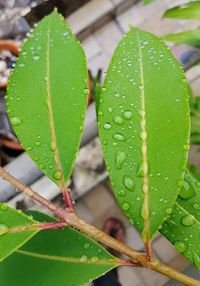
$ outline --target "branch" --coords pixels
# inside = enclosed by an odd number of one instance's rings
[[[8,233],[13,233],[26,231],[41,230],[45,230],[49,229],[53,230],[63,228],[67,226],[66,222],[59,222],[55,221],[57,222],[48,222],[32,224],[28,225],[24,225],[10,228],[0,230],[0,235]]]
[[[88,236],[97,241],[129,257],[131,262],[130,264],[135,265],[140,265],[147,268],[163,274],[186,285],[191,286],[200,286],[200,282],[180,273],[173,269],[159,262],[158,260],[154,259],[152,261],[148,261],[147,257],[145,255],[138,251],[113,238],[102,231],[87,223],[81,219],[77,217],[75,213],[67,211],[52,203],[33,191],[30,187],[25,186],[6,171],[0,167],[0,176],[12,184],[18,189],[27,194],[27,195],[52,211],[68,225],[77,229]]]

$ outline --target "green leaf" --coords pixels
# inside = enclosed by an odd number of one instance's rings
[[[164,40],[172,42],[178,44],[186,44],[196,46],[200,46],[200,28],[194,30],[190,30],[183,32],[171,34],[169,34],[163,37]]]
[[[177,197],[179,189],[178,183],[182,180],[186,163],[189,138],[189,110],[187,84],[181,67],[163,43],[157,37],[133,27],[128,34],[123,37],[116,50],[108,70],[99,103],[98,117],[99,131],[106,163],[114,190],[121,207],[130,220],[142,234],[144,240],[151,239],[165,219],[169,210],[173,205]]]
[[[47,176],[60,186],[65,184],[71,173],[72,167],[79,147],[86,107],[88,91],[87,84],[87,72],[85,56],[83,51],[80,45],[72,34],[70,29],[61,16],[55,10],[51,15],[44,18],[32,32],[22,48],[19,59],[9,82],[9,86],[7,98],[7,107],[11,122],[20,141],[29,155],[38,165]]]
[[[145,5],[148,4],[149,4],[155,0],[143,0]]]
[[[8,233],[0,234],[0,261],[1,261],[11,254],[25,243],[31,238],[39,231],[35,230],[33,231],[20,232],[12,233]],[[5,203],[0,203],[0,231],[2,230],[6,230],[9,228],[15,227],[23,225],[31,225],[34,221],[31,217],[26,215],[19,210],[12,209],[8,207]]]
[[[175,247],[178,251],[182,254],[190,261],[200,270],[200,245],[199,241],[200,235],[200,184],[188,171],[185,175],[184,184],[180,191],[178,198],[173,208],[172,213],[163,225],[160,231]]]
[[[101,246],[77,231],[71,228],[64,228],[66,229],[41,231],[30,241],[4,262],[0,264],[0,275],[2,285],[8,285],[23,286],[27,285],[27,281],[31,281],[31,286],[45,285],[52,286],[58,285],[63,286],[69,285],[74,286],[84,285],[88,282],[100,276],[118,265],[118,261]],[[41,213],[31,212],[35,219],[39,221],[52,221],[52,219]]]
[[[174,7],[170,9],[169,9],[164,13],[163,17],[167,18],[184,19],[195,19],[200,20],[200,1],[193,1],[195,2],[191,2],[184,5]]]

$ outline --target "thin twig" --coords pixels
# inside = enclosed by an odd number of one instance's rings
[[[0,229],[0,235],[8,233],[12,233],[28,231],[39,230],[53,230],[63,228],[67,226],[66,222],[59,222],[55,221],[57,222],[50,222],[38,223],[27,225],[23,225],[15,227],[13,227],[5,229]]]

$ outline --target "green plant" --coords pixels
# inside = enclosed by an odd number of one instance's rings
[[[159,262],[153,255],[151,243],[158,230],[174,244],[177,250],[190,260],[200,270],[200,247],[198,242],[200,214],[200,185],[186,169],[189,146],[189,100],[187,84],[181,67],[161,40],[146,32],[133,28],[124,36],[117,48],[111,61],[103,87],[97,86],[96,106],[100,136],[107,167],[118,202],[133,225],[140,231],[146,250],[145,254],[129,247],[90,225],[77,216],[66,182],[71,174],[75,158],[79,147],[88,96],[88,83],[85,56],[81,47],[60,15],[55,10],[51,15],[42,20],[30,35],[23,47],[18,61],[10,79],[7,97],[8,112],[15,131],[26,151],[44,173],[60,187],[67,209],[62,209],[33,191],[30,187],[24,186],[5,170],[0,168],[1,177],[54,213],[59,218],[55,220],[44,214],[32,211],[25,214],[10,208],[5,204],[0,204],[0,275],[2,285],[27,285],[27,281],[32,285],[66,285],[66,280],[69,286],[83,285],[117,266],[144,267],[154,270],[187,285],[200,285],[199,282],[178,272]],[[114,256],[94,240],[125,255],[128,259],[121,259]]]

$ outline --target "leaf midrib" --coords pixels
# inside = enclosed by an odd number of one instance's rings
[[[17,250],[16,252],[22,255],[24,255],[42,259],[55,261],[59,262],[70,263],[79,263],[83,264],[84,263],[88,264],[103,265],[114,265],[112,266],[120,265],[119,261],[116,259],[117,260],[107,259],[109,260],[104,259],[100,259],[97,261],[91,260],[93,259],[89,259],[82,261],[81,262],[81,258],[68,257],[58,256],[49,255],[33,252],[21,250]]]
[[[50,22],[48,31],[47,32],[47,43],[46,62],[47,60],[46,67],[46,78],[47,98],[47,104],[49,117],[50,131],[52,142],[52,143],[54,158],[58,173],[60,170],[61,174],[61,179],[59,180],[58,181],[60,185],[61,188],[65,187],[65,183],[64,181],[60,159],[57,147],[57,143],[56,139],[54,121],[52,107],[51,93],[50,82],[50,34],[51,22]]]
[[[196,224],[197,223],[200,227],[200,221],[197,220],[196,217],[191,214],[184,208],[179,204],[176,202],[175,201],[175,205],[182,211],[187,215],[188,215],[192,216]]]
[[[142,145],[141,149],[142,153],[143,169],[143,184],[142,188],[144,193],[144,202],[145,220],[144,226],[145,238],[147,244],[149,240],[149,193],[148,176],[148,172],[147,151],[147,143],[146,139],[142,137]],[[145,98],[144,81],[144,77],[143,60],[142,49],[141,49],[139,33],[137,33],[137,37],[139,54],[139,58],[140,78],[140,85],[141,95],[140,93],[141,101],[141,108],[142,114],[141,116],[140,127],[143,134],[147,134],[146,127],[145,105]]]

